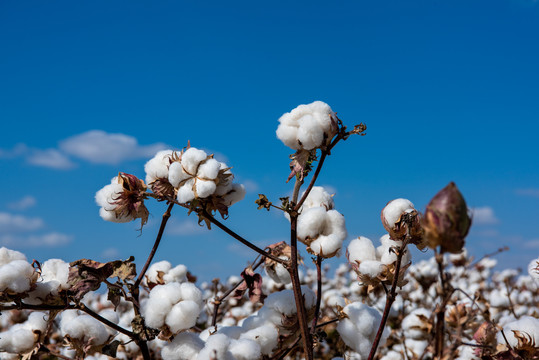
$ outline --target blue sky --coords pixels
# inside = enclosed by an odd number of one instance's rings
[[[287,220],[275,212],[257,211],[254,202],[259,192],[276,201],[292,190],[286,182],[289,150],[275,136],[279,116],[300,104],[320,100],[327,102],[348,126],[361,122],[368,124],[367,136],[349,139],[335,149],[318,182],[334,189],[337,209],[345,215],[350,239],[362,235],[376,239],[384,233],[378,214],[388,200],[406,196],[422,211],[430,198],[450,181],[455,181],[477,215],[467,246],[477,258],[507,244],[512,250],[499,256],[501,268],[523,266],[539,255],[536,215],[539,207],[539,171],[538,167],[539,97],[539,2],[531,0],[479,1],[299,1],[295,2],[143,1],[87,1],[0,1],[0,121],[0,164],[3,195],[0,201],[0,243],[42,261],[55,256],[70,261],[85,257],[103,261],[134,255],[141,265],[153,242],[164,204],[151,205],[152,217],[140,235],[135,224],[108,224],[99,218],[93,195],[121,170],[144,178],[143,166],[155,150],[166,146],[181,148],[188,143],[211,152],[232,166],[237,180],[248,186],[246,199],[232,207],[226,224],[260,246],[287,239]],[[254,255],[217,230],[202,230],[183,210],[177,208],[156,259],[185,264],[204,280],[238,273]],[[111,151],[89,152],[96,144]],[[93,139],[84,135],[95,130]]]

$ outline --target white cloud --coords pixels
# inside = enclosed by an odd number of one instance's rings
[[[45,222],[40,218],[35,218],[27,217],[19,215],[15,215],[8,213],[4,212],[0,212],[0,231],[4,233],[34,231],[39,229],[43,227]]]
[[[247,179],[245,180],[241,180],[240,183],[242,183],[244,186],[247,193],[254,193],[258,191],[259,190],[259,186],[256,182],[252,180]]]
[[[532,249],[539,249],[539,239],[531,239],[533,240],[526,241],[522,246],[523,248]]]
[[[473,220],[473,224],[480,225],[489,225],[498,223],[499,221],[496,217],[492,208],[487,206],[483,207],[477,207],[473,209],[472,208]]]
[[[29,195],[28,195],[26,196],[25,196],[19,200],[9,203],[8,206],[10,209],[17,210],[25,210],[32,207],[36,205],[37,202],[35,198]]]
[[[34,149],[28,157],[27,155],[27,162],[34,165],[56,169],[70,169],[76,166],[66,155],[59,151],[55,149],[50,149],[40,150]]]
[[[197,224],[196,220],[188,219],[179,222],[172,220],[167,224],[166,231],[167,235],[180,236],[187,236],[191,235],[204,233],[206,230],[206,228]]]
[[[4,246],[21,248],[26,247],[55,247],[64,245],[72,241],[72,236],[67,235],[61,233],[53,232],[48,234],[38,235],[19,236],[13,235],[4,235],[0,236],[0,243]]]
[[[519,189],[515,190],[515,193],[518,195],[530,197],[534,197],[539,198],[539,188],[527,188],[525,189]]]
[[[160,143],[142,146],[138,144],[137,139],[131,136],[119,133],[113,134],[98,130],[92,130],[66,139],[60,142],[60,149],[70,155],[98,164],[109,164],[113,165],[121,163],[122,161],[141,158],[151,158],[157,152],[167,148],[166,144]]]
[[[101,254],[102,257],[108,260],[117,259],[119,256],[119,250],[115,248],[106,248]]]
[[[26,145],[22,143],[18,143],[11,149],[0,149],[0,158],[15,158],[23,155],[28,152],[29,149]]]

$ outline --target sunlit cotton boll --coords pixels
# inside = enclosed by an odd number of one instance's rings
[[[368,356],[375,336],[382,317],[378,310],[371,308],[360,302],[355,302],[346,306],[342,311],[349,317],[340,320],[337,326],[337,330],[345,344],[365,358]],[[380,346],[383,346],[389,334],[389,330],[385,328],[380,341]]]
[[[31,264],[30,264],[25,260],[15,260],[0,266],[0,291],[6,291],[16,293],[21,293],[29,290],[32,283],[34,283],[37,277],[37,274]]]
[[[39,338],[39,333],[44,333],[47,327],[47,323],[48,315],[41,312],[32,312],[24,323],[14,325],[8,330],[0,333],[0,351],[9,353],[20,354],[28,352],[34,347],[36,342]]]
[[[173,341],[166,344],[161,351],[161,355],[164,360],[189,360],[196,359],[199,352],[204,346],[204,341],[199,338],[196,334],[187,332],[182,332],[174,337]]]
[[[534,342],[534,344],[539,344],[539,319],[531,316],[521,316],[518,320],[508,323],[503,327],[503,331],[509,345],[516,348],[518,344],[518,340],[513,331],[517,331],[526,338]],[[503,335],[501,331],[497,335],[497,342],[500,344],[505,344],[505,340]]]
[[[328,104],[320,101],[316,101],[310,104],[300,105],[288,113],[283,114],[279,120],[280,124],[276,132],[278,138],[287,146],[295,150],[304,149],[309,150],[322,146],[325,137],[331,139],[336,132],[337,127],[335,114],[331,109]]]
[[[158,329],[165,325],[174,333],[190,328],[195,325],[198,316],[203,306],[202,295],[201,291],[192,283],[179,283],[174,282],[163,285],[157,285],[151,290],[149,298],[143,307],[143,314],[148,326]]]
[[[424,308],[416,308],[404,318],[402,322],[402,328],[409,338],[419,340],[425,339],[428,335],[428,324],[423,320],[428,320],[431,313],[430,311]]]
[[[60,328],[62,336],[68,336],[72,339],[77,339],[85,342],[89,342],[93,345],[100,345],[105,343],[109,337],[109,333],[104,324],[90,316],[85,314],[80,314],[75,310],[67,310],[62,313]]]
[[[155,263],[150,266],[146,274],[145,279],[147,283],[159,284],[164,283],[164,284],[172,282],[183,282],[187,281],[187,266],[180,264],[173,268],[170,262],[163,260]]]
[[[538,258],[531,261],[528,266],[528,272],[531,277],[536,281],[539,281],[539,258]]]
[[[308,245],[308,249],[311,253],[325,257],[332,257],[339,251],[347,235],[345,224],[344,216],[335,210],[331,210],[327,211],[324,207],[317,207],[305,210],[298,218],[297,235],[299,240]]]
[[[214,334],[208,338],[204,347],[197,356],[196,360],[212,360],[216,359],[223,360],[235,360],[233,356],[228,349],[230,342],[230,338],[223,334]]]
[[[170,163],[170,159],[173,153],[173,150],[164,150],[159,152],[145,164],[144,168],[146,175],[146,183],[150,184],[159,179],[168,179],[168,170]]]
[[[18,251],[12,250],[9,249],[5,247],[1,247],[0,250],[0,266],[7,264],[15,260],[27,260],[26,256],[22,253]]]
[[[371,239],[361,236],[351,241],[347,248],[348,252],[349,261],[352,263],[360,263],[367,260],[377,260],[376,251]]]
[[[135,219],[127,213],[119,215],[114,211],[117,207],[115,203],[118,199],[124,190],[122,185],[118,183],[118,176],[111,179],[111,184],[107,185],[101,189],[96,193],[95,198],[96,203],[100,206],[99,214],[105,221],[109,221],[117,223],[123,223],[131,221]]]

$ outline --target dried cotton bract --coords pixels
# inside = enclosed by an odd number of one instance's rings
[[[287,146],[295,150],[302,150],[300,149],[310,150],[321,147],[326,141],[331,140],[338,130],[338,123],[336,115],[331,109],[329,105],[321,101],[317,101],[304,105],[300,105],[288,113],[283,114],[279,120],[280,124],[276,132],[278,138]]]

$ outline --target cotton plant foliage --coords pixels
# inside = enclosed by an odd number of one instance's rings
[[[453,182],[434,196],[423,213],[409,200],[400,198],[381,204],[381,238],[373,241],[364,236],[348,235],[344,214],[339,213],[334,192],[315,184],[334,147],[353,135],[364,135],[366,126],[362,123],[348,130],[328,104],[318,100],[295,108],[278,118],[276,137],[292,150],[289,175],[281,180],[294,182],[294,191],[276,201],[261,193],[256,203],[261,210],[281,211],[289,221],[290,238],[260,248],[225,225],[231,206],[246,197],[245,186],[234,181],[233,168],[205,151],[190,145],[160,151],[144,165],[144,177],[119,172],[94,195],[102,219],[116,223],[139,221],[142,227],[149,218],[148,201],[157,201],[168,207],[162,217],[162,230],[170,217],[181,212],[198,216],[199,223],[220,228],[253,250],[253,260],[242,272],[208,282],[198,281],[185,265],[152,260],[160,242],[169,240],[165,232],[159,232],[145,266],[135,265],[133,258],[103,263],[85,258],[68,263],[60,259],[29,261],[23,253],[0,247],[0,359],[59,358],[101,360],[112,358],[183,360],[348,359],[417,360],[433,356],[445,359],[475,359],[500,360],[539,357],[539,269],[539,258],[530,261],[526,274],[510,269],[495,271],[497,260],[493,254],[477,260],[463,248],[471,223],[466,202]],[[435,250],[435,257],[412,262],[411,246],[426,252],[427,246]],[[325,259],[340,256],[343,251],[347,255],[334,270],[326,266]],[[360,223],[354,214],[347,214],[348,220]]]

